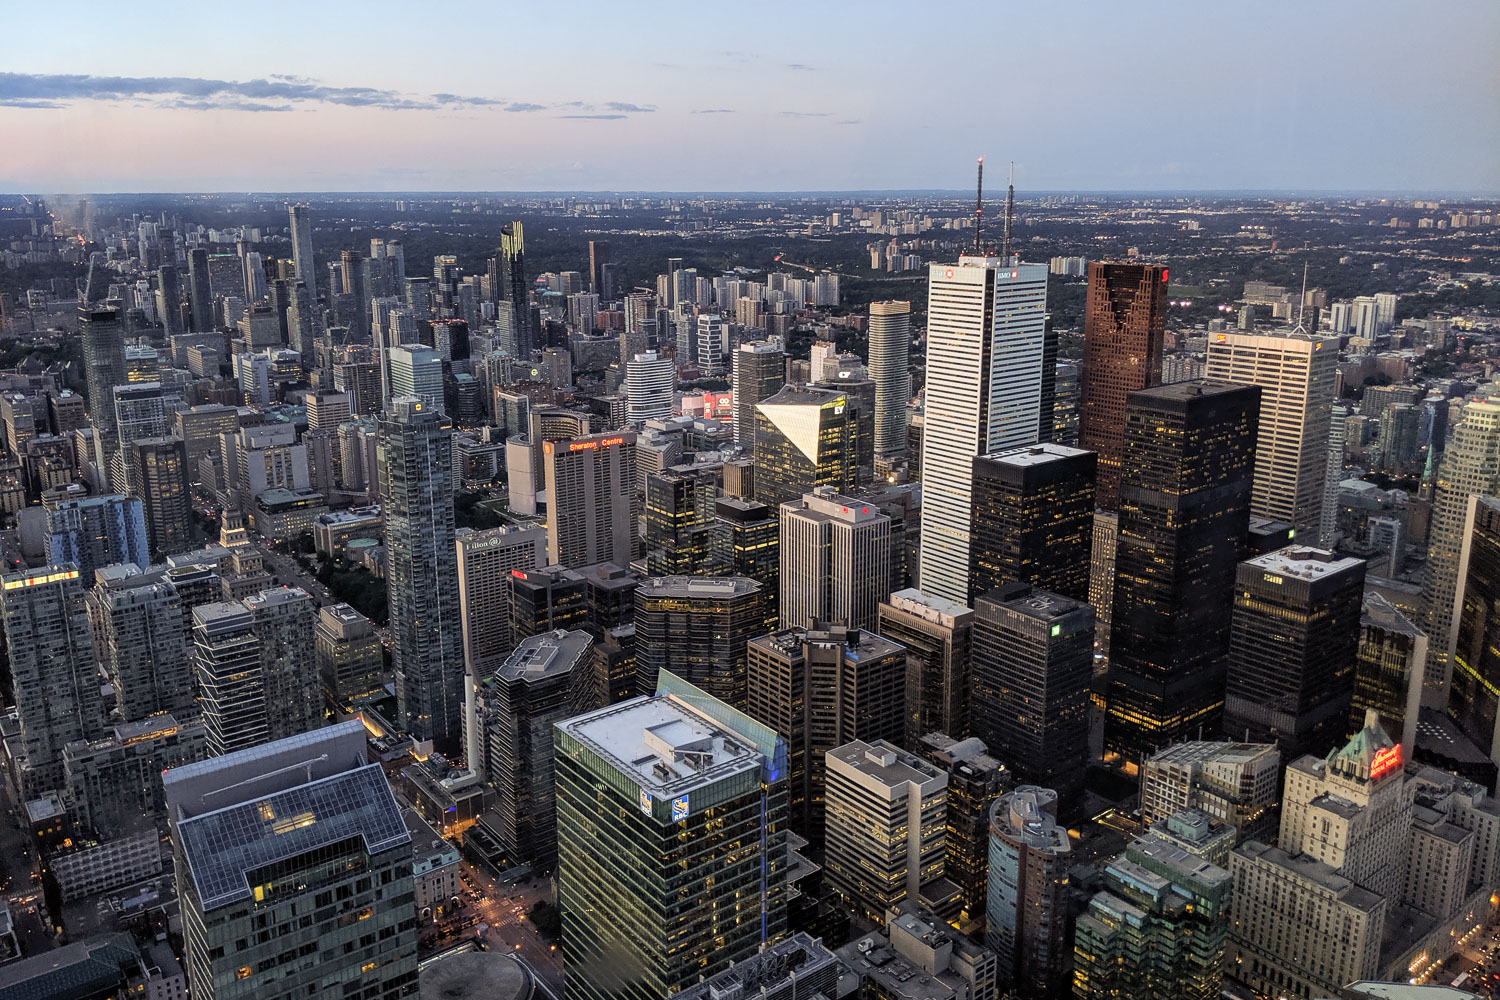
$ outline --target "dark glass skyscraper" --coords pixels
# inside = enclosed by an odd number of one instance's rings
[[[1482,752],[1492,756],[1500,738],[1500,697],[1494,693],[1500,686],[1500,578],[1500,499],[1489,497],[1471,497],[1459,568],[1462,595],[1453,661],[1452,680],[1447,713]]]
[[[525,267],[524,232],[520,220],[503,225],[501,233],[501,243],[498,254],[499,268],[497,294],[507,301],[513,317],[513,331],[516,356],[523,359],[529,358],[534,345],[534,335]]]
[[[1168,270],[1162,266],[1093,262],[1089,264],[1085,319],[1085,336],[1079,424],[1079,444],[1098,453],[1098,504],[1102,509],[1117,510],[1120,500],[1121,466],[1128,393],[1161,383],[1164,324],[1167,304]]]
[[[755,499],[774,508],[785,502],[793,501],[823,485],[845,494],[855,488],[858,456],[858,424],[845,392],[828,389],[787,385],[755,407]]]
[[[1096,455],[1090,452],[1049,442],[974,458],[970,597],[974,598],[1003,583],[1016,580],[1081,601],[1088,600],[1090,564],[1095,498]]]
[[[1285,761],[1309,754],[1321,757],[1344,742],[1360,638],[1361,601],[1365,574],[1365,561],[1314,548],[1294,545],[1240,563],[1237,573],[1223,729],[1228,739],[1246,742],[1277,743]]]
[[[1082,791],[1088,759],[1088,700],[1092,674],[1094,612],[1088,604],[1019,583],[1009,583],[976,598],[971,649],[973,688],[972,720],[974,733],[1022,782],[1040,784],[1053,789],[1070,805]]]
[[[414,397],[396,397],[379,421],[380,489],[385,516],[388,601],[399,718],[404,729],[419,740],[432,739],[443,749],[457,747],[464,701],[464,669],[453,498],[451,426],[440,411]]]
[[[79,315],[88,402],[89,418],[97,435],[100,455],[107,453],[106,442],[112,447],[116,429],[116,418],[113,402],[113,386],[126,384],[124,353],[124,328],[118,310],[111,308],[82,308]]]
[[[189,278],[189,294],[194,332],[211,332],[215,327],[213,316],[213,296],[207,248],[200,248],[189,249],[188,256]]]
[[[643,693],[655,690],[661,671],[669,671],[729,705],[742,709],[746,698],[746,645],[752,638],[765,634],[772,611],[767,596],[758,583],[744,577],[711,577],[669,576],[647,579],[635,590],[635,624],[638,689]]]
[[[1152,751],[1195,735],[1220,733],[1236,569],[1246,542],[1259,413],[1259,388],[1198,379],[1129,393],[1126,412],[1112,626],[1110,684],[1105,732],[1105,750],[1137,762]]]

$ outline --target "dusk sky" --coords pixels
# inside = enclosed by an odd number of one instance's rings
[[[748,4],[456,3],[51,4],[7,2],[0,70],[0,190],[45,193],[127,191],[553,190],[742,191],[968,188],[975,156],[986,155],[1003,185],[1002,163],[1014,158],[1021,190],[1312,190],[1411,193],[1500,191],[1500,1],[1480,0],[1074,3],[752,3]]]

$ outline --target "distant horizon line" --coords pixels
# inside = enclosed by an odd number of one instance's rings
[[[93,195],[123,197],[156,197],[173,195],[187,197],[263,197],[267,198],[348,197],[360,196],[384,198],[481,196],[488,197],[658,197],[717,197],[721,198],[794,197],[913,196],[971,198],[973,192],[967,189],[916,188],[771,189],[714,190],[704,189],[635,189],[590,188],[514,190],[500,189],[404,189],[284,190],[86,190],[72,192],[11,188],[0,190],[0,197],[84,197]],[[1478,200],[1500,198],[1500,189],[1468,191],[1453,190],[1301,188],[1195,188],[1157,189],[1056,188],[1018,191],[1018,200],[1057,196],[1155,197],[1310,197]],[[1004,201],[1003,195],[984,199],[988,201]]]

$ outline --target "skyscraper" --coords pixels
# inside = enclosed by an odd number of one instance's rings
[[[108,494],[100,496],[81,496],[54,501],[44,497],[48,562],[53,565],[74,564],[85,581],[93,581],[95,569],[118,563],[132,563],[138,566],[149,566],[149,543],[143,505],[139,498]]]
[[[163,774],[192,996],[209,1000],[286,995],[340,995],[349,983],[382,1000],[416,995],[417,955],[411,839],[380,763],[366,763],[365,727],[353,720],[325,729],[171,769]]]
[[[976,598],[971,646],[972,729],[994,756],[1006,764],[1022,783],[1044,783],[1071,806],[1082,792],[1088,758],[1088,698],[1092,679],[1093,611],[1087,604],[1020,583],[1009,583]]]
[[[637,527],[635,450],[637,437],[632,430],[589,435],[543,443],[543,462],[548,501],[547,541],[549,562],[574,569],[607,561],[623,567],[631,562]]]
[[[987,912],[986,945],[998,954],[1000,981],[1010,983],[1012,990],[1026,997],[1058,997],[1066,987],[1068,867],[1072,860],[1068,830],[1056,823],[1057,795],[1053,790],[1032,785],[1022,785],[1001,797],[992,808]]]
[[[113,407],[113,387],[127,382],[124,357],[124,328],[118,310],[107,308],[84,308],[79,313],[80,337],[83,354],[89,413],[95,432],[95,460],[100,466],[101,475],[108,476],[107,457],[116,442],[115,413]]]
[[[1050,442],[974,458],[970,590],[973,599],[1004,582],[1019,581],[1081,601],[1088,599],[1095,500],[1096,454]]]
[[[289,223],[296,277],[304,283],[313,300],[317,299],[318,282],[313,247],[311,210],[307,204],[288,205]]]
[[[166,711],[187,719],[195,712],[194,689],[182,604],[163,567],[144,570],[129,563],[105,567],[85,595],[97,663],[115,690],[121,716],[127,721],[135,721]]]
[[[555,631],[522,640],[491,677],[486,677],[480,755],[484,778],[496,792],[499,839],[512,858],[549,869],[557,857],[554,727],[585,708],[586,675],[591,636],[582,630]]]
[[[1261,402],[1251,514],[1290,523],[1301,537],[1317,539],[1321,524],[1331,408],[1338,355],[1336,341],[1325,341],[1299,330],[1283,335],[1225,333],[1212,336],[1204,375],[1207,379],[1260,386]]]
[[[876,301],[869,305],[869,373],[876,386],[876,397],[874,410],[874,452],[880,456],[898,455],[906,450],[906,409],[911,396],[910,385],[910,352],[912,344],[910,320],[911,309],[909,301]]]
[[[1345,738],[1360,634],[1361,601],[1365,576],[1365,561],[1314,548],[1295,545],[1240,563],[1237,571],[1223,729],[1228,739],[1278,744],[1286,760],[1308,753],[1322,756]]]
[[[1452,674],[1450,655],[1454,642],[1454,610],[1459,594],[1459,570],[1470,496],[1500,494],[1500,401],[1485,398],[1467,404],[1438,465],[1434,488],[1427,557],[1423,583],[1426,617],[1424,625],[1430,641],[1428,663],[1425,671],[1423,705],[1441,708],[1449,696]]]
[[[567,996],[578,1000],[665,997],[754,954],[783,935],[786,927],[787,831],[784,744],[771,730],[676,678],[664,674],[658,695],[633,699],[561,722],[555,730],[558,868]],[[692,863],[683,864],[686,844],[691,844]]]
[[[19,734],[21,794],[28,800],[61,786],[63,775],[63,748],[71,741],[97,739],[104,731],[105,715],[96,668],[82,580],[77,569],[70,564],[48,566],[37,571],[6,574],[0,584],[0,615],[3,619],[10,675],[14,687]]]
[[[141,498],[151,553],[156,559],[192,548],[191,504],[189,495],[185,448],[181,439],[171,435],[135,439],[126,446],[126,467],[132,491]]]
[[[914,747],[928,733],[944,733],[961,739],[970,732],[970,655],[973,612],[969,607],[925,594],[915,588],[895,591],[878,605],[875,632],[905,647],[907,654],[905,690],[906,731],[905,745]]]
[[[645,517],[646,573],[658,576],[690,576],[708,572],[710,568],[712,523],[714,519],[717,475],[707,472],[681,471],[668,469],[659,474],[646,474]]]
[[[837,390],[787,385],[755,406],[755,500],[776,508],[824,485],[842,492],[851,490],[856,486],[857,462],[857,424],[846,394]]]
[[[1097,262],[1089,262],[1085,311],[1084,356],[1079,415],[1079,443],[1098,454],[1098,505],[1105,510],[1119,509],[1120,466],[1128,393],[1160,384],[1169,271],[1163,266]]]
[[[745,449],[753,451],[755,440],[756,412],[757,406],[777,393],[786,383],[786,357],[781,340],[742,342],[732,354],[731,385],[734,403],[734,441]]]
[[[824,623],[782,630],[748,642],[748,715],[773,728],[786,741],[787,791],[791,826],[811,840],[822,836],[826,752],[853,740],[900,742],[903,734],[903,689],[907,655],[903,646],[870,632]]]
[[[626,364],[627,423],[638,430],[647,420],[670,418],[676,407],[677,368],[675,360],[652,351],[633,355]]]
[[[1111,635],[1111,669],[1105,735],[1106,750],[1137,762],[1154,750],[1203,732],[1220,732],[1236,569],[1247,536],[1258,417],[1259,388],[1194,380],[1143,390],[1128,396]]]
[[[990,818],[994,804],[1013,782],[1005,765],[990,754],[982,741],[974,737],[958,740],[943,732],[929,732],[913,745],[922,757],[948,774],[946,811],[947,843],[944,875],[959,887],[964,925],[984,919],[988,897]]]
[[[863,919],[874,919],[903,904],[919,902],[924,884],[941,877],[946,850],[946,772],[887,741],[867,742],[856,740],[827,751],[827,799],[824,877],[831,888]]]
[[[250,595],[240,601],[206,603],[192,608],[194,669],[201,695],[209,754],[217,756],[314,730],[323,724],[321,688],[313,637],[315,610],[311,597],[301,588],[277,588]]]
[[[973,459],[977,456],[1036,442],[1041,408],[1047,265],[1015,264],[998,258],[965,255],[955,264],[931,264],[928,288],[927,373],[921,469],[924,493],[920,578],[924,592],[962,603],[969,598]]]
[[[508,305],[502,305],[501,309],[508,309],[511,317],[514,356],[523,359],[529,358],[535,343],[528,284],[525,268],[524,229],[520,220],[503,225],[498,256],[500,262],[499,287],[498,293]]]
[[[415,397],[396,397],[379,421],[380,486],[385,522],[387,584],[398,711],[402,727],[418,739],[432,739],[449,750],[458,744],[463,701],[464,665],[462,651],[453,499],[451,426],[441,413]]]
[[[603,269],[611,260],[611,245],[608,241],[596,240],[589,240],[589,290],[600,297],[601,302],[607,301],[612,297],[605,294]]]
[[[388,360],[388,391],[391,398],[411,396],[419,398],[430,408],[442,410],[444,403],[444,374],[442,357],[431,348],[413,344],[391,347],[386,353]]]
[[[456,530],[458,587],[463,635],[464,660],[472,678],[488,677],[504,661],[515,645],[510,629],[511,570],[540,570],[546,565],[546,533],[542,526],[533,524],[516,524],[480,531],[461,529]]]
[[[170,337],[184,333],[181,308],[181,293],[178,270],[174,264],[165,264],[157,269],[157,305],[165,336]]]
[[[193,328],[195,332],[205,333],[213,331],[216,325],[214,321],[214,296],[211,279],[209,257],[206,247],[197,247],[189,250],[188,255],[189,281],[189,295]]]
[[[1387,732],[1402,749],[1403,759],[1412,760],[1422,696],[1422,685],[1429,644],[1427,635],[1381,595],[1372,591],[1364,594],[1359,646],[1354,675],[1352,699],[1346,733],[1351,734],[1362,728],[1367,711],[1373,709],[1378,713]]]
[[[1456,628],[1452,662],[1452,681],[1447,710],[1449,715],[1482,752],[1500,761],[1500,681],[1500,600],[1500,498],[1475,496],[1469,498],[1465,536],[1458,565],[1463,588],[1457,592]]]
[[[720,497],[715,500],[715,518],[712,530],[713,563],[718,574],[734,576],[746,576],[759,582],[779,610],[780,561],[779,556],[779,512],[763,504],[735,497]]]
[[[874,627],[877,605],[890,592],[891,519],[873,506],[824,487],[803,496],[800,501],[782,503],[780,517],[780,623],[782,628],[805,627],[812,621],[831,621],[862,628]]]
[[[636,590],[634,616],[638,691],[655,690],[661,671],[669,671],[730,706],[742,709],[746,703],[746,645],[751,638],[765,634],[770,613],[768,596],[758,582],[742,577],[665,576],[643,580]]]
[[[314,634],[314,650],[325,702],[341,709],[350,707],[357,699],[382,695],[385,675],[382,642],[374,624],[349,604],[340,603],[320,607]]]

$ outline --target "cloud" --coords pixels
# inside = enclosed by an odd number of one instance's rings
[[[861,124],[861,120],[857,119],[847,119],[836,122],[839,125],[856,125]]]
[[[815,67],[801,63],[786,63],[785,68],[797,71],[815,71]]]
[[[569,114],[556,116],[563,119],[613,120],[624,119],[627,115],[619,113],[612,114]]]
[[[507,112],[532,112],[546,109],[546,105],[520,102],[514,102],[505,106],[503,110]]]
[[[648,113],[657,111],[656,106],[642,106],[629,103],[612,101],[603,105],[610,110],[615,112],[638,113]]]
[[[720,114],[733,113],[733,109],[719,108],[715,108],[711,109],[700,109],[690,112],[693,114]]]
[[[779,114],[785,117],[802,118],[824,118],[831,117],[831,113],[827,112],[784,111]]]
[[[28,109],[56,109],[66,107],[62,103],[46,100],[38,100],[0,97],[0,106]]]
[[[275,105],[259,102],[228,99],[224,100],[176,101],[160,105],[167,108],[191,110],[227,110],[251,112],[283,112],[292,110],[292,106],[288,104]]]
[[[46,107],[44,103],[83,100],[116,101],[144,98],[159,98],[162,106],[194,107],[197,101],[208,106],[235,110],[236,103],[268,105],[260,108],[237,108],[243,110],[266,110],[270,101],[312,102],[351,107],[369,107],[386,110],[432,110],[451,105],[481,105],[497,103],[490,99],[447,94],[419,97],[371,87],[332,87],[302,78],[280,76],[242,81],[187,77],[127,77],[74,74],[36,74],[0,72],[0,101],[14,106]],[[15,106],[20,100],[32,103]]]

